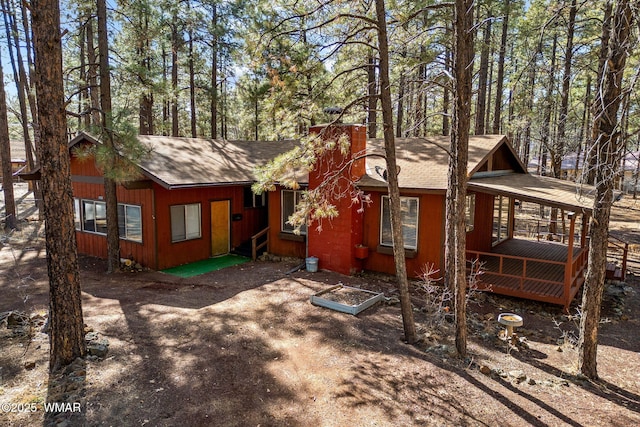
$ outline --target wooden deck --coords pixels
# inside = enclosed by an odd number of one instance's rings
[[[467,260],[480,260],[482,273],[479,278],[478,288],[500,294],[563,305],[566,310],[581,287],[586,266],[586,249],[574,248],[572,258],[568,260],[568,246],[553,242],[541,242],[519,239],[511,239],[494,247],[491,253],[472,251],[467,251]]]

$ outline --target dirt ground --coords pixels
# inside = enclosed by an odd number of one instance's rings
[[[298,261],[255,261],[188,279],[151,271],[106,275],[104,261],[81,256],[84,320],[94,341],[109,345],[107,355],[79,360],[63,372],[48,375],[48,336],[39,332],[48,306],[48,287],[42,225],[30,221],[19,233],[3,237],[0,252],[0,313],[6,313],[0,323],[0,426],[58,425],[123,426],[341,426],[522,425],[623,426],[640,425],[640,269],[629,275],[627,283],[607,286],[598,358],[599,381],[592,382],[576,375],[577,357],[575,346],[577,304],[566,317],[559,307],[485,294],[474,295],[469,305],[469,357],[463,361],[454,357],[453,332],[446,311],[437,311],[417,285],[412,291],[420,342],[414,346],[402,342],[402,324],[393,278],[377,275],[345,276],[328,272],[291,271]],[[310,296],[338,283],[383,292],[389,300],[354,316],[311,305]],[[630,202],[616,210],[613,220],[616,229],[630,240],[639,239],[640,206]],[[499,337],[498,313],[512,311],[524,317],[524,326],[516,329],[521,339],[513,347]],[[47,404],[65,402],[69,405],[54,412],[44,410]],[[21,323],[22,316],[8,315],[8,311],[23,313],[30,321]]]

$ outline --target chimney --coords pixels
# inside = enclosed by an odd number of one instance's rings
[[[356,258],[355,249],[362,244],[364,231],[363,226],[363,213],[359,204],[353,202],[348,195],[331,202],[338,208],[339,216],[331,220],[325,220],[322,231],[318,232],[314,226],[307,228],[308,254],[319,258],[319,268],[326,269],[346,274],[352,274],[362,269],[362,261]],[[315,189],[322,184],[327,175],[344,167],[356,157],[364,154],[366,146],[366,126],[358,124],[335,124],[314,126],[309,129],[310,134],[318,134],[322,139],[339,138],[345,134],[349,140],[350,144],[348,153],[344,156],[338,147],[324,155],[316,164],[317,169],[309,173],[309,190]],[[365,158],[357,160],[343,171],[344,177],[353,182],[365,174]],[[343,180],[339,189],[338,193],[342,193],[348,184]]]

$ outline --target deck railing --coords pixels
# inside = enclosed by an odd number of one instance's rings
[[[257,233],[251,237],[252,251],[252,259],[254,262],[257,258],[257,252],[266,246],[268,253],[269,249],[269,236],[268,232],[270,227],[268,227]],[[258,239],[266,235],[265,241],[261,243],[258,243]]]
[[[522,292],[527,292],[524,286],[525,280],[530,280],[543,283],[547,283],[557,285],[563,285],[563,281],[551,280],[542,278],[537,275],[528,274],[528,269],[529,265],[534,263],[539,265],[533,267],[538,273],[541,269],[540,264],[544,265],[566,266],[565,262],[522,257],[518,256],[495,253],[467,250],[467,259],[478,259],[482,262],[486,262],[490,259],[497,260],[498,265],[498,269],[487,269],[486,272],[491,274],[513,279],[518,281],[518,290]],[[505,268],[505,261],[510,260],[517,262],[521,262],[521,274],[516,273],[517,269],[509,268]],[[495,266],[495,261],[490,264],[491,267]]]
[[[582,284],[584,277],[584,273],[587,267],[588,247],[580,249],[576,254],[569,257],[565,269],[564,292],[564,302],[565,308],[568,308],[575,295]]]
[[[620,259],[621,264],[620,269],[621,275],[620,280],[624,281],[626,276],[627,262],[628,255],[629,249],[629,243],[622,240],[614,236],[609,236],[608,243],[608,255],[607,253],[609,259],[613,258]]]

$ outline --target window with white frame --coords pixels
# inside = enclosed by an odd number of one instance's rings
[[[199,203],[194,204],[178,205],[170,207],[171,217],[171,228],[172,242],[176,242],[194,239],[201,237],[201,207]]]
[[[281,213],[282,216],[281,221],[281,228],[282,232],[293,233],[295,227],[288,222],[289,217],[295,212],[297,206],[300,202],[302,198],[302,191],[288,190],[282,190],[281,197],[281,202],[282,206]],[[300,234],[306,235],[307,230],[305,225],[303,224],[300,229]]]
[[[106,203],[97,201],[87,200],[82,200],[82,230],[86,232],[91,232],[101,234],[106,234],[107,232]]]
[[[106,203],[101,201],[85,200],[74,198],[74,221],[76,230],[106,235],[107,231],[106,208]],[[141,207],[136,205],[118,204],[119,238],[138,242],[142,242],[142,226]]]
[[[475,194],[468,194],[466,197],[465,215],[466,227],[466,231],[469,232],[474,230],[475,210]]]
[[[120,238],[137,242],[142,242],[142,227],[141,208],[140,206],[125,204],[118,204],[118,212],[119,234]]]
[[[401,197],[400,201],[402,230],[404,239],[404,245],[405,249],[417,250],[419,199],[415,197]],[[393,246],[390,214],[389,197],[383,195],[382,202],[380,241],[381,246]]]

